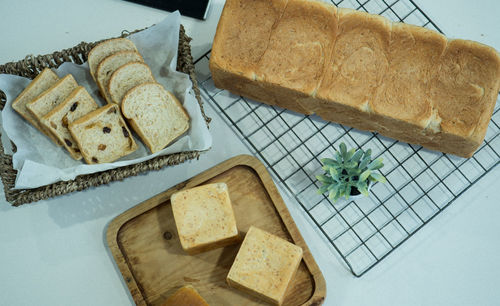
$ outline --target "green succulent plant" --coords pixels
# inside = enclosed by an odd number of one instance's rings
[[[315,176],[322,185],[318,190],[318,194],[322,194],[328,192],[329,199],[335,202],[343,196],[348,200],[353,191],[356,194],[362,194],[368,197],[368,187],[371,182],[380,182],[385,183],[386,179],[383,175],[375,171],[383,167],[382,158],[372,160],[371,155],[371,149],[364,151],[361,149],[355,150],[354,148],[348,151],[345,143],[341,143],[338,150],[334,153],[334,158],[321,158],[322,168],[326,173]]]

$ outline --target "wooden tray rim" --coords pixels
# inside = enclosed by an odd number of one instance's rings
[[[266,180],[272,182],[272,184],[263,184],[282,221],[294,242],[303,248],[303,259],[314,280],[314,291],[310,299],[301,305],[321,305],[326,297],[326,287],[325,280],[318,266],[290,214],[269,173],[260,160],[253,156],[249,155],[240,155],[229,159],[183,182],[178,184],[159,194],[133,207],[116,217],[109,223],[106,236],[109,248],[134,300],[137,305],[146,305],[143,294],[132,273],[118,244],[117,236],[122,226],[129,221],[161,204],[169,199],[172,194],[183,189],[194,187],[236,166],[246,166],[252,168],[263,182]],[[285,218],[288,222],[283,222]]]

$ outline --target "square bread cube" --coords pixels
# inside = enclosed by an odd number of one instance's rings
[[[215,183],[196,187],[178,192],[171,196],[171,201],[174,218],[182,248],[189,254],[194,254],[229,245],[240,241],[235,219],[228,191],[228,186],[224,183]]]
[[[253,226],[251,226],[246,235],[233,264],[228,274],[227,279],[229,286],[236,288],[276,305],[281,305],[284,299],[286,291],[297,270],[302,258],[303,253],[302,248],[291,243],[283,239]]]

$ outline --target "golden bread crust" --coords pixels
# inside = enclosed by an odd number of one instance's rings
[[[500,56],[494,49],[476,42],[461,40],[449,40],[437,32],[416,26],[391,22],[383,17],[349,9],[339,8],[315,1],[298,0],[280,1],[258,1],[228,0],[219,23],[210,61],[210,68],[216,86],[256,100],[306,114],[317,114],[324,119],[360,129],[379,132],[383,135],[443,152],[469,158],[483,141],[500,89]],[[252,6],[261,10],[257,13],[246,11]]]

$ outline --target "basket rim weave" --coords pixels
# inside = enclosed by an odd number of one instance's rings
[[[14,189],[17,172],[13,167],[11,155],[5,153],[3,145],[0,141],[0,175],[4,188],[6,200],[14,206],[33,202],[105,184],[152,170],[158,170],[166,166],[176,165],[192,159],[198,159],[200,154],[209,150],[181,152],[157,157],[140,163],[95,173],[77,176],[74,180],[57,182],[52,184],[31,189]],[[91,43],[82,42],[76,46],[49,54],[36,56],[28,55],[22,60],[15,62],[10,62],[0,66],[0,74],[11,74],[26,77],[32,79],[46,67],[56,68],[65,62],[72,62],[78,64],[82,64],[86,61],[89,51],[97,44],[105,40]],[[183,72],[189,75],[193,85],[193,90],[208,128],[211,119],[205,113],[196,77],[190,44],[191,39],[186,33],[181,23],[179,34],[179,39],[177,63],[177,71]],[[6,95],[0,90],[0,112],[4,108],[6,101]],[[124,37],[143,30],[137,30],[132,32],[123,31],[120,37]],[[12,143],[15,152],[15,145]]]

